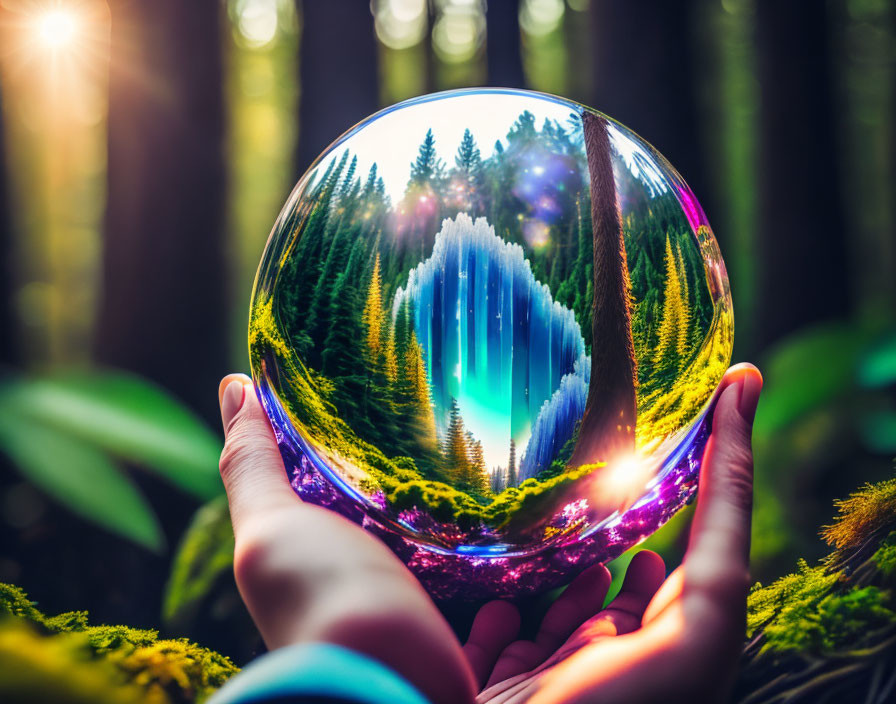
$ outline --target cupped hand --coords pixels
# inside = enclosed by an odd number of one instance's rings
[[[747,364],[730,369],[721,382],[701,474],[696,515],[685,560],[664,582],[664,565],[658,555],[644,550],[633,558],[620,593],[606,609],[602,608],[611,579],[605,566],[590,567],[576,578],[546,613],[534,641],[516,640],[521,618],[514,605],[499,600],[485,605],[477,614],[467,643],[462,647],[426,593],[400,561],[376,538],[334,512],[301,502],[290,488],[270,425],[247,377],[233,374],[222,381],[219,392],[226,442],[220,463],[236,537],[235,572],[239,590],[269,649],[304,641],[324,641],[348,647],[387,664],[414,684],[435,704],[480,704],[601,702],[716,701],[725,695],[735,668],[744,630],[752,489],[751,425],[762,383],[758,371]]]
[[[483,689],[476,701],[482,704],[565,704],[580,703],[715,702],[725,698],[734,675],[744,635],[752,500],[752,423],[763,381],[757,369],[749,365],[738,365],[727,372],[719,387],[710,436],[702,465],[696,512],[684,561],[666,580],[662,558],[646,550],[634,555],[620,592],[607,608],[601,608],[611,580],[604,566],[591,567],[574,580],[547,612],[534,641],[499,642],[497,622],[519,622],[512,605],[495,603],[485,606],[475,622],[466,648]]]

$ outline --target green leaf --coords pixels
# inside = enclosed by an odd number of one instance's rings
[[[232,570],[234,553],[234,539],[226,497],[220,496],[198,509],[184,534],[173,561],[171,573],[164,595],[163,617],[168,624],[189,622],[205,597],[211,592],[219,577]]]
[[[19,416],[6,414],[0,426],[0,450],[7,454],[24,476],[72,511],[90,521],[156,552],[162,552],[165,541],[155,514],[129,478],[105,455],[81,441],[56,431],[30,422]]]
[[[755,429],[757,436],[767,436],[784,428],[805,414],[835,400],[854,385],[856,364],[868,335],[848,325],[826,324],[797,333],[775,347],[763,365],[765,385],[756,416]]]
[[[122,459],[155,471],[182,489],[205,500],[220,494],[224,490],[217,470],[221,444],[217,436],[187,408],[155,385],[123,372],[95,371],[68,374],[45,378],[12,382],[0,393],[0,410],[17,414],[35,423],[66,433]]]

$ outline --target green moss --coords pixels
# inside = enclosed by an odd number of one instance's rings
[[[892,578],[896,577],[896,531],[892,531],[888,536],[880,545],[871,558],[874,563],[881,574],[888,578]]]
[[[832,652],[840,648],[854,644],[870,633],[886,626],[896,624],[896,614],[890,607],[890,593],[872,585],[860,588],[844,586],[841,575],[827,573],[823,567],[810,567],[802,560],[798,573],[783,577],[768,587],[755,586],[748,599],[748,637],[752,637],[758,629],[763,628],[764,642],[761,650],[780,653],[795,651],[818,653]]]
[[[143,702],[154,704],[166,704],[172,700],[162,691],[151,694],[145,689],[127,681],[117,667],[103,659],[97,659],[82,633],[66,634],[49,637],[43,635],[33,626],[19,619],[5,618],[0,623],[0,702],[53,702],[57,704],[129,704]]]
[[[105,680],[109,696],[95,701],[195,702],[206,698],[239,670],[228,658],[184,639],[160,639],[157,631],[112,625],[89,626],[86,612],[70,612],[48,617],[37,608],[20,588],[0,583],[0,612],[9,616],[0,623],[0,640],[10,650],[0,649],[0,672],[21,667],[23,674],[16,681],[26,682],[28,677],[51,673],[70,683],[60,687],[60,691],[80,693],[82,684],[89,690],[95,683],[93,677]],[[81,684],[80,674],[70,671],[79,668],[86,660],[96,666]],[[140,698],[130,696],[136,686]],[[124,693],[118,698],[112,695],[120,690]],[[64,698],[57,701],[81,701]],[[46,687],[56,686],[51,681]],[[23,622],[31,623],[30,629]]]
[[[839,513],[832,525],[823,528],[822,536],[830,546],[840,551],[856,549],[874,533],[896,523],[896,478],[875,484],[867,484],[846,499],[836,502]]]
[[[767,587],[756,585],[748,597],[747,637],[762,636],[761,652],[831,653],[855,646],[887,629],[896,628],[896,613],[890,579],[896,572],[896,531],[891,529],[896,522],[896,479],[873,485],[867,485],[846,499],[836,503],[839,513],[833,524],[823,529],[822,535],[835,551],[820,566],[811,567],[801,560],[797,573],[785,576]]]

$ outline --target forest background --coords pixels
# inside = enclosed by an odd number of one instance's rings
[[[247,369],[246,328],[250,287],[269,229],[297,178],[327,144],[356,121],[395,101],[436,90],[481,85],[526,87],[567,96],[608,113],[655,145],[685,177],[704,206],[728,266],[735,307],[735,359],[757,362],[767,381],[756,424],[756,504],[752,560],[754,578],[766,581],[828,552],[816,532],[832,515],[831,503],[864,483],[890,477],[896,448],[896,139],[896,3],[885,0],[778,2],[774,0],[491,0],[340,0],[213,0],[130,2],[0,0],[0,365],[0,581],[22,585],[47,613],[87,608],[96,622],[125,623],[192,637],[243,662],[258,647],[232,584],[216,461],[221,441],[214,390],[223,373]],[[672,563],[679,555],[686,514],[653,541]]]

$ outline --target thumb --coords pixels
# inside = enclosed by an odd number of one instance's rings
[[[707,567],[707,574],[718,576],[723,567],[746,574],[749,553],[752,503],[753,463],[751,443],[752,425],[762,385],[762,378],[758,370],[751,365],[743,364],[732,368],[723,377],[713,414],[711,435],[704,452],[696,511],[690,539],[688,560],[694,563],[702,561]]]
[[[219,387],[219,399],[225,435],[225,444],[221,455],[219,467],[226,491],[235,532],[239,532],[239,526],[252,517],[282,506],[294,505],[296,498],[290,487],[284,466],[269,420],[260,403],[251,380],[243,374],[232,374],[224,378]]]

